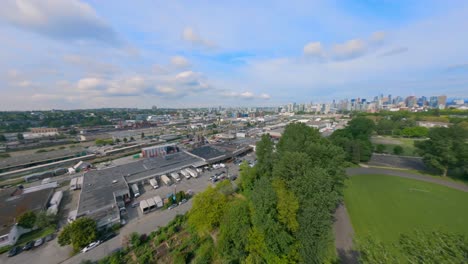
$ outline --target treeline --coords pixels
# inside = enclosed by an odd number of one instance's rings
[[[346,155],[346,160],[354,163],[365,162],[369,161],[372,155],[373,150],[373,146],[370,139],[372,134],[375,129],[375,124],[372,120],[365,117],[356,117],[349,122],[346,128],[337,130],[330,136],[330,140],[337,146],[341,147],[345,151]]]
[[[332,230],[333,212],[342,198],[342,189],[345,176],[343,168],[344,154],[342,150],[320,135],[318,131],[303,124],[290,124],[286,128],[282,137],[276,147],[267,135],[263,136],[256,149],[258,163],[252,169],[246,164],[241,164],[241,176],[239,180],[239,192],[232,195],[233,191],[229,186],[222,188],[210,188],[194,198],[193,207],[188,216],[188,222],[200,236],[216,236],[216,241],[210,261],[228,263],[325,263],[334,259],[334,251]]]

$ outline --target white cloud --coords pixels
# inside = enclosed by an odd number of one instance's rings
[[[76,86],[78,90],[84,91],[93,90],[101,90],[105,89],[107,85],[108,85],[106,80],[99,78],[89,77],[91,78],[85,78],[81,79],[78,81]]]
[[[269,94],[263,93],[259,95],[256,94],[250,91],[240,92],[240,93],[232,91],[227,90],[223,90],[220,95],[225,97],[234,98],[239,98],[248,100],[259,99],[267,100],[271,98],[271,97]]]
[[[121,45],[120,41],[115,31],[102,19],[97,15],[95,11],[89,4],[76,0],[59,1],[55,0],[3,0],[0,9],[0,19],[5,21],[18,28],[55,39],[68,40],[90,40],[102,42],[114,45]]]
[[[340,44],[335,44],[332,48],[331,53],[334,58],[339,60],[355,58],[364,54],[367,50],[367,46],[365,42],[363,40],[359,39],[354,39]]]
[[[310,42],[304,46],[303,51],[304,55],[309,56],[317,57],[321,57],[324,55],[324,51],[320,42]]]
[[[187,27],[183,30],[182,34],[182,38],[186,41],[189,42],[194,45],[199,46],[206,48],[213,48],[217,46],[212,42],[203,38],[196,32],[191,27]]]
[[[175,56],[170,59],[172,65],[178,68],[185,68],[189,66],[190,66],[190,62],[185,57],[181,56]]]
[[[171,94],[176,94],[177,92],[177,90],[175,88],[167,86],[160,86],[162,87],[157,87],[156,89],[159,93],[173,95]]]
[[[370,40],[372,43],[379,44],[383,42],[386,38],[386,33],[382,31],[379,31],[375,32],[371,35]]]

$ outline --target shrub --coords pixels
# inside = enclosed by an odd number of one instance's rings
[[[379,153],[383,153],[385,150],[385,146],[382,144],[378,144],[376,147],[376,152]]]
[[[403,152],[403,148],[400,146],[398,145],[393,148],[393,153],[396,155],[401,155]]]

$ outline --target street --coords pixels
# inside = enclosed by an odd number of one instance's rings
[[[159,227],[167,225],[177,214],[184,214],[189,211],[192,205],[192,198],[186,203],[181,205],[172,210],[158,210],[143,215],[138,207],[133,208],[128,205],[128,219],[127,224],[120,229],[118,235],[86,253],[80,253],[74,256],[70,257],[72,251],[70,246],[60,247],[57,242],[57,238],[38,248],[23,252],[14,257],[8,258],[6,254],[0,255],[0,263],[11,264],[17,264],[32,263],[39,264],[62,263],[79,263],[83,260],[98,260],[108,255],[115,249],[122,247],[122,241],[123,237],[133,232],[144,233],[149,233],[155,230]],[[208,178],[218,172],[224,171],[228,171],[230,175],[235,175],[239,176],[239,167],[232,163],[228,163],[225,168],[202,172],[198,178],[192,178],[188,179],[182,178],[181,182],[170,186],[161,186],[157,189],[152,189],[151,185],[146,185],[141,188],[141,196],[135,201],[140,201],[158,195],[164,198],[169,194],[175,191],[186,191],[190,189],[196,194],[203,191],[208,186],[214,186]],[[67,202],[62,208],[67,211],[76,206],[76,200],[79,193],[75,192],[68,192],[70,198],[66,198]],[[68,180],[70,176],[60,176],[60,181],[64,181]],[[255,159],[251,155],[247,155],[243,159],[251,160]],[[68,186],[61,188],[64,189],[68,188]]]

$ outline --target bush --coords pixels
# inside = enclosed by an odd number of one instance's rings
[[[396,155],[401,155],[403,152],[403,147],[402,147],[398,145],[393,148],[393,153]]]
[[[111,230],[115,232],[119,230],[121,228],[121,224],[119,223],[114,223],[116,224],[112,225]]]
[[[0,158],[6,158],[11,157],[10,154],[6,153],[1,153],[0,156]]]
[[[376,152],[379,153],[383,153],[385,150],[385,146],[382,144],[378,144],[376,147]]]

